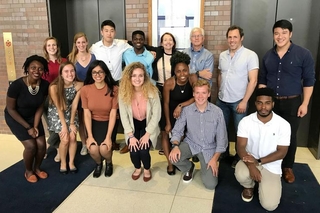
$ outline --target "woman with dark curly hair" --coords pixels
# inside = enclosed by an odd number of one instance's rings
[[[179,117],[183,107],[187,106],[194,102],[192,86],[195,81],[196,83],[197,77],[195,74],[189,74],[190,57],[185,53],[180,52],[176,52],[170,59],[173,76],[166,81],[165,82],[163,91],[164,105],[163,107],[164,109],[165,122],[161,122],[160,124],[162,132],[162,146],[165,155],[167,159],[168,163],[167,171],[168,175],[175,175],[175,168],[169,160],[168,158],[170,150],[169,136],[177,118]]]
[[[81,89],[81,99],[84,112],[84,121],[88,136],[86,143],[88,149],[91,156],[96,163],[96,167],[93,173],[93,178],[98,178],[101,174],[104,158],[106,162],[105,176],[109,177],[113,174],[112,153],[112,142],[116,140],[116,132],[113,131],[116,121],[116,116],[118,108],[118,89],[117,84],[113,78],[106,64],[100,60],[95,60],[90,64],[84,83],[85,86]]]
[[[130,150],[130,157],[135,169],[131,176],[133,180],[137,180],[142,173],[141,164],[142,163],[144,167],[143,174],[143,180],[146,182],[152,178],[150,167],[151,167],[151,157],[149,152],[151,145],[155,146],[160,131],[158,125],[161,115],[161,107],[158,89],[152,83],[143,64],[139,62],[135,62],[128,65],[123,72],[123,75],[120,83],[119,92],[119,100],[120,116],[122,124],[123,124],[126,141]]]
[[[48,81],[41,79],[42,75],[48,75],[48,66],[47,61],[43,57],[36,55],[32,55],[25,60],[23,67],[25,76],[22,77],[12,82],[9,87],[7,92],[6,105],[4,112],[6,122],[12,132],[23,145],[24,147],[23,157],[26,170],[25,173],[25,177],[27,181],[33,183],[37,182],[38,178],[44,179],[48,177],[48,174],[40,169],[40,166],[46,152],[46,146],[44,129],[41,120],[41,116],[43,112],[43,105],[48,93],[48,88],[49,84]]]

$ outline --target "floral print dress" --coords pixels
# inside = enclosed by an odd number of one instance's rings
[[[48,109],[48,128],[49,130],[54,132],[57,133],[61,132],[62,126],[58,113],[56,106],[52,103],[50,103]],[[74,85],[71,87],[63,89],[65,90],[66,102],[66,109],[64,112],[64,117],[69,129],[70,124],[71,114],[72,103],[75,97],[77,92]],[[74,123],[77,128],[79,127],[78,116],[76,111],[74,122]]]

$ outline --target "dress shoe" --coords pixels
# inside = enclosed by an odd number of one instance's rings
[[[96,164],[96,167],[93,173],[93,177],[96,178],[98,178],[101,174],[102,169],[103,165],[101,161],[101,164]]]
[[[116,151],[120,150],[120,148],[119,144],[115,143],[117,142],[112,142],[112,150],[118,150]]]
[[[197,162],[199,162],[199,158],[197,156],[193,156],[192,159],[192,161],[196,163]]]
[[[189,170],[187,171],[183,177],[183,182],[187,183],[191,182],[193,178],[193,174],[195,165],[192,161],[191,163],[191,166]]]
[[[254,188],[244,188],[241,195],[243,200],[243,201],[248,202],[250,202],[253,198],[253,196]]]
[[[152,176],[151,170],[149,170],[150,172],[150,176],[148,177],[143,176],[144,183],[145,182],[147,182],[151,180]]]
[[[28,182],[32,183],[36,183],[38,180],[36,176],[36,175],[33,174],[28,177],[27,178],[27,174],[25,172],[25,177]]]
[[[75,174],[78,172],[78,171],[77,167],[73,167],[75,168],[70,168],[70,173]]]
[[[47,173],[43,171],[38,171],[40,172],[35,171],[35,174],[41,179],[45,179],[49,176],[48,175]]]
[[[134,174],[136,170],[132,173],[132,176],[131,176],[133,180],[135,180],[139,179],[139,178],[141,174],[141,173],[140,171],[139,175],[134,175]]]
[[[167,174],[171,176],[176,174],[176,168],[177,167],[173,166],[172,165],[173,169],[172,171],[169,171],[169,166],[167,166]]]
[[[128,145],[126,145],[120,150],[120,154],[124,154],[128,152],[129,152],[129,148]]]
[[[293,183],[295,180],[295,176],[294,176],[292,168],[283,168],[283,176],[284,180],[288,183]]]
[[[110,177],[113,173],[113,164],[111,163],[106,163],[106,167],[104,175],[106,176],[104,177]]]
[[[68,172],[68,170],[67,169],[60,169],[59,173],[60,171],[60,174],[66,175]]]

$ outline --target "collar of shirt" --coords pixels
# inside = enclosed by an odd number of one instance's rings
[[[114,39],[112,45],[110,46],[106,46],[103,44],[103,40],[102,39],[99,43],[99,47],[112,48],[112,47],[117,45],[117,39]]]
[[[272,116],[271,120],[266,123],[264,123],[258,119],[258,114],[256,111],[255,114],[257,116],[254,116],[254,120],[255,122],[263,124],[269,126],[273,124],[274,113],[272,110]]]
[[[234,55],[236,55],[240,53],[244,50],[244,46],[243,45],[237,50],[236,51]],[[228,49],[227,52],[228,55],[230,55],[230,49]]]
[[[204,48],[203,44],[201,48],[199,51],[195,51],[191,43],[191,52],[195,52],[200,53],[198,52],[203,52]]]
[[[129,49],[129,51],[133,52],[134,53],[138,56],[146,56],[146,52],[147,52],[146,48],[144,46],[144,51],[142,53],[138,54],[135,53],[134,48]]]
[[[208,102],[206,107],[204,111],[204,112],[202,112],[197,108],[196,103],[191,104],[190,106],[192,110],[193,111],[197,111],[201,113],[207,112],[205,111],[211,111],[212,110],[212,106],[208,103],[210,102]]]
[[[290,43],[291,43],[287,51],[288,52],[290,52],[295,45],[290,39]],[[277,46],[276,44],[273,48],[273,52],[278,55],[277,50],[277,48],[276,50]]]

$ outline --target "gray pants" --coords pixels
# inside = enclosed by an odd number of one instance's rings
[[[218,182],[218,177],[213,176],[213,172],[211,168],[207,169],[208,164],[205,163],[204,157],[202,153],[201,152],[196,155],[199,159],[200,161],[201,171],[200,169],[201,175],[201,179],[203,183],[206,188],[211,190],[215,189],[216,186]],[[182,173],[188,172],[192,165],[192,164],[189,159],[193,156],[190,149],[189,145],[185,142],[181,142],[181,143],[179,147],[181,154],[179,161],[173,164],[179,168]]]
[[[282,192],[281,177],[279,174],[275,174],[270,172],[266,169],[265,169],[261,166],[257,166],[257,167],[261,173],[262,176],[261,181],[259,184],[259,197],[260,203],[262,207],[269,211],[271,211],[275,210],[278,206],[280,202],[281,194]],[[249,170],[245,163],[241,160],[237,163],[235,170],[235,176],[237,180],[243,187],[248,188],[254,188],[256,182],[251,179]]]

